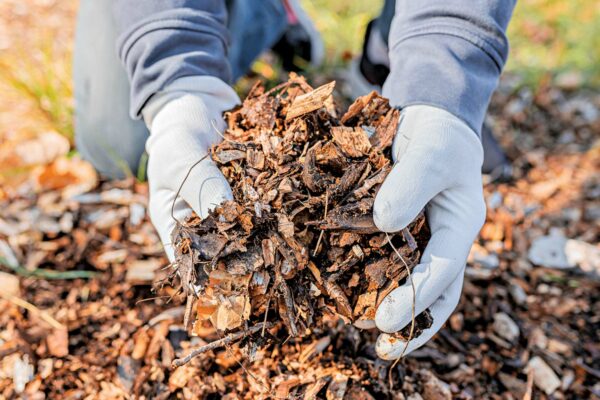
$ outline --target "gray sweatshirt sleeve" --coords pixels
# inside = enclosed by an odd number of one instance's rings
[[[131,96],[130,113],[133,118],[139,118],[143,107],[152,95],[167,86],[176,79],[188,76],[214,76],[228,83],[232,80],[227,55],[228,35],[226,25],[227,12],[224,0],[114,0],[114,12],[119,32],[117,43],[118,54],[127,72],[131,86]]]
[[[505,34],[516,0],[397,0],[395,17],[392,22],[389,38],[390,72],[382,91],[394,106],[401,107],[417,104],[424,104],[440,107],[464,120],[475,132],[480,133],[491,95],[495,89],[508,55],[508,42]]]

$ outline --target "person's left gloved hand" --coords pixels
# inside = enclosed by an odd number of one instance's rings
[[[209,155],[210,147],[222,140],[222,133],[226,127],[221,114],[239,104],[239,98],[233,89],[220,79],[208,76],[181,78],[175,81],[165,90],[153,96],[143,110],[144,119],[151,133],[146,145],[148,155],[149,211],[151,219],[158,232],[170,261],[174,261],[174,250],[171,244],[171,234],[177,222],[183,222],[193,211],[202,218],[206,217],[209,211],[224,201],[234,198],[228,183]]]
[[[374,222],[384,232],[396,232],[404,228],[425,208],[432,235],[418,266],[411,272],[416,291],[415,316],[429,308],[433,319],[432,326],[410,341],[404,355],[425,344],[441,327],[452,313],[459,301],[462,289],[464,270],[469,250],[485,219],[485,204],[483,199],[481,169],[483,157],[482,145],[476,133],[461,120],[448,112],[431,106],[417,105],[404,108],[392,149],[395,165],[377,195],[374,206]],[[375,348],[382,359],[395,359],[402,355],[406,342],[396,339],[389,335],[411,324],[413,296],[411,284],[408,279],[405,284],[391,292],[378,307],[375,320],[377,326],[382,332]]]

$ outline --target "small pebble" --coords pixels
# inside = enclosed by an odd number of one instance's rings
[[[527,295],[524,289],[519,285],[515,283],[511,283],[509,287],[509,291],[511,296],[515,302],[515,303],[519,305],[523,305],[526,303],[527,299]]]
[[[526,368],[527,372],[531,371],[533,374],[533,379],[536,386],[542,390],[548,395],[552,394],[557,389],[562,385],[560,380],[550,366],[540,357],[536,356],[530,360]]]
[[[598,276],[600,275],[600,248],[591,244],[578,240],[567,240],[565,248],[566,258],[569,264],[576,265],[580,267],[586,273]]]
[[[539,237],[533,241],[528,253],[528,259],[534,264],[540,266],[549,268],[564,269],[571,268],[574,266],[567,258],[565,247],[567,243],[567,239],[560,231],[552,230],[550,235]]]
[[[538,327],[535,327],[531,332],[529,336],[529,342],[531,346],[535,346],[539,349],[544,349],[547,347],[548,343],[548,339],[544,333],[543,330]]]
[[[520,334],[520,330],[518,326],[512,318],[505,313],[501,312],[494,315],[493,329],[501,338],[505,339],[510,342],[515,342],[518,338]]]

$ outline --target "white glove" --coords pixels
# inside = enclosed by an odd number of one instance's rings
[[[379,191],[374,203],[374,220],[379,229],[388,232],[396,232],[406,227],[425,206],[432,235],[419,264],[413,271],[412,277],[416,291],[415,316],[429,308],[433,318],[432,326],[410,342],[404,355],[424,345],[442,326],[456,307],[460,298],[466,261],[471,246],[484,222],[485,216],[485,205],[483,196],[481,171],[483,152],[480,139],[463,121],[444,110],[432,106],[416,105],[404,108],[392,149],[392,153],[396,164]],[[375,321],[378,328],[385,333],[380,335],[375,348],[382,359],[396,359],[401,355],[406,343],[387,334],[399,331],[411,323],[413,295],[411,284],[408,280],[405,284],[391,292],[380,305],[376,313]]]
[[[239,98],[233,89],[217,78],[207,76],[182,78],[173,82],[167,89],[153,96],[143,110],[144,119],[151,133],[146,145],[148,155],[149,213],[162,241],[169,259],[173,261],[174,251],[171,241],[171,233],[177,223],[170,214],[174,203],[174,217],[181,222],[193,211],[203,218],[213,208],[225,200],[232,199],[232,193],[227,181],[209,156],[193,168],[186,180],[186,175],[192,166],[208,154],[209,147],[223,140],[219,132],[223,133],[225,125],[221,114],[239,103]],[[175,201],[176,193],[182,184],[179,196]]]

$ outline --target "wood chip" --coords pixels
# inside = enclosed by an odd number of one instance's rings
[[[367,155],[371,148],[371,144],[365,131],[360,127],[332,127],[332,133],[334,142],[339,146],[343,153],[350,157],[361,157]]]
[[[292,120],[292,119],[317,110],[326,106],[326,101],[332,94],[335,86],[335,82],[331,82],[318,88],[313,91],[296,97],[287,112],[286,117],[286,121]]]

